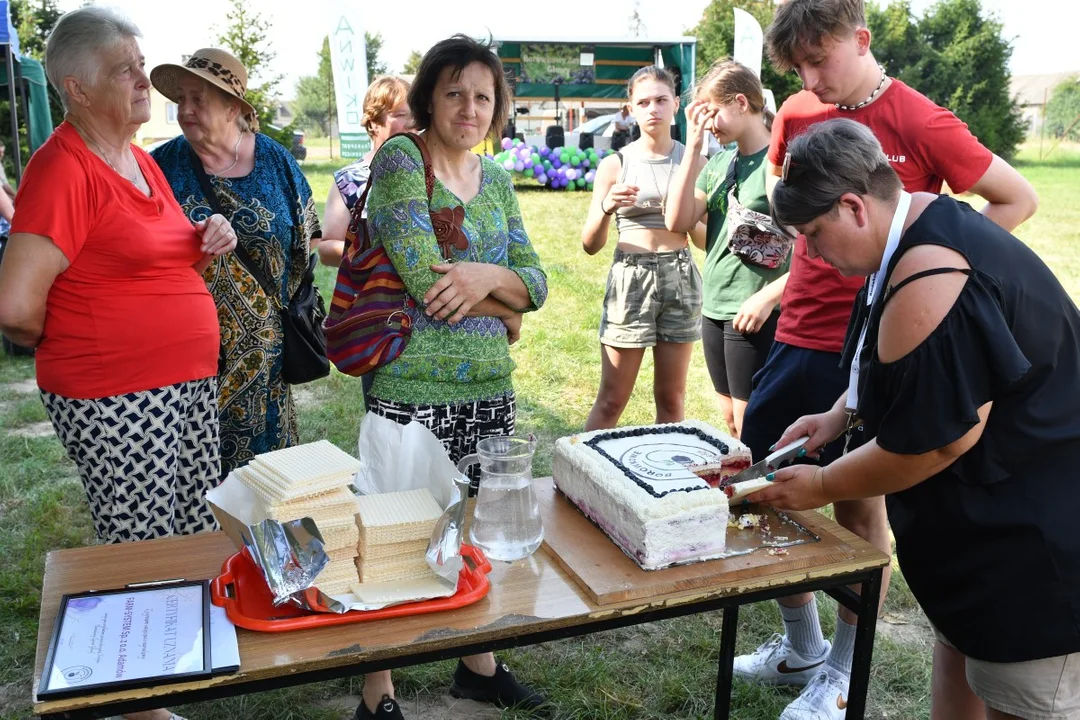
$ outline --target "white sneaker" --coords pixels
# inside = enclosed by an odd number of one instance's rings
[[[816,674],[796,700],[789,704],[781,715],[779,720],[845,720],[849,685],[849,679],[831,668],[825,668]]]
[[[733,676],[746,681],[770,685],[782,685],[803,686],[813,678],[822,667],[828,654],[830,643],[825,641],[825,651],[819,659],[805,659],[794,650],[785,636],[774,634],[771,639],[759,647],[754,653],[736,657],[733,664]]]

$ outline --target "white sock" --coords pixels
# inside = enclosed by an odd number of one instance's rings
[[[851,676],[852,661],[857,625],[849,624],[838,617],[835,637],[825,665],[847,677]]]
[[[780,605],[786,636],[790,645],[800,657],[809,660],[814,660],[824,656],[826,648],[819,621],[816,600],[812,598],[810,602],[800,607],[792,608]]]

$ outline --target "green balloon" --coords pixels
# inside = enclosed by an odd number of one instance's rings
[[[530,177],[530,178],[534,176],[534,169],[530,167],[524,170],[524,174],[526,177]]]
[[[585,178],[579,178],[575,181],[577,185],[580,188],[584,187],[586,183],[584,179]]]
[[[531,154],[531,158],[534,164],[540,163],[541,162],[541,158],[539,154],[535,152]]]
[[[591,183],[587,183],[586,189],[591,192],[593,190],[594,186],[594,184],[590,182]]]
[[[549,161],[548,160],[544,160],[543,162],[543,166],[546,170],[550,171],[553,167],[553,164]]]
[[[515,138],[512,143],[514,147],[521,145],[521,140],[516,138]]]
[[[568,163],[570,158],[569,154],[564,152],[559,155],[559,160],[564,164]]]

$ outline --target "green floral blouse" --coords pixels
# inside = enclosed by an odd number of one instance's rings
[[[409,311],[413,321],[412,334],[405,350],[397,360],[377,370],[371,392],[375,398],[416,405],[456,404],[499,397],[512,391],[511,374],[515,366],[510,356],[505,325],[496,317],[472,317],[453,325],[427,317],[420,306],[427,290],[442,276],[430,267],[444,262],[431,226],[421,152],[405,137],[389,140],[373,158],[367,210],[373,245],[383,246],[418,307]],[[506,267],[518,274],[527,288],[532,304],[521,311],[539,310],[547,296],[547,278],[525,231],[512,182],[505,170],[486,157],[481,157],[482,177],[480,193],[464,204],[436,178],[431,203],[436,210],[463,204],[465,214],[462,229],[469,242],[467,249],[452,248],[452,260],[485,263]]]

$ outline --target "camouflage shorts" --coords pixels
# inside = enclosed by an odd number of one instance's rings
[[[602,344],[621,348],[641,348],[655,346],[658,342],[691,343],[701,338],[702,279],[688,248],[679,251],[631,253],[616,249],[614,261],[609,274],[599,335]]]

